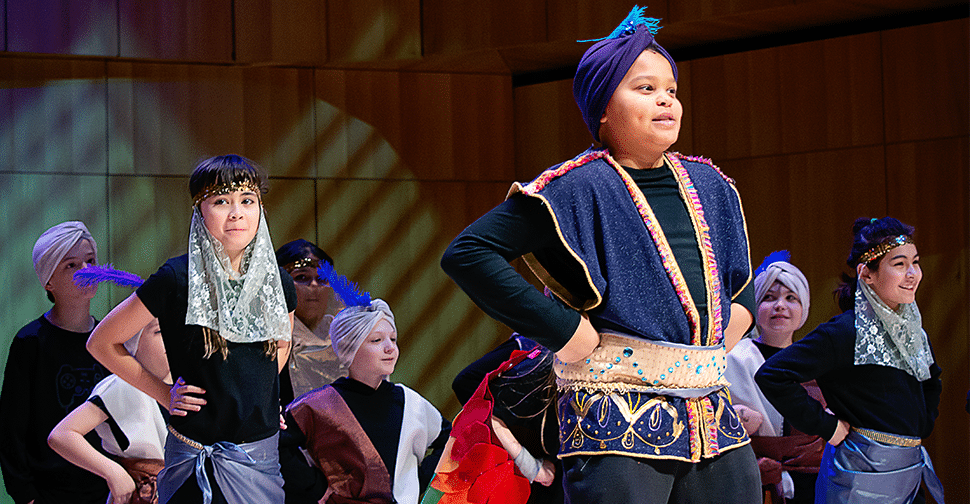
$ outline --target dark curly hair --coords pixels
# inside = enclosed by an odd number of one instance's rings
[[[859,259],[864,253],[888,239],[901,235],[912,236],[915,231],[914,227],[906,224],[893,217],[886,216],[880,219],[872,218],[859,218],[854,222],[852,231],[854,239],[846,264],[854,270],[859,263]],[[838,305],[843,312],[852,309],[854,305],[854,298],[858,280],[857,277],[843,273],[841,282],[834,292]],[[871,271],[877,271],[882,257],[878,257],[864,264]]]

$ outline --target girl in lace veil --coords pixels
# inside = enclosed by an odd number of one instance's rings
[[[251,161],[236,154],[207,158],[194,169],[188,184],[193,200],[187,254],[167,260],[136,292],[111,311],[87,343],[91,353],[115,374],[151,396],[171,412],[165,451],[165,467],[158,476],[159,502],[283,502],[278,456],[279,410],[279,371],[285,365],[297,296],[290,276],[277,265],[262,203],[266,183],[265,174]],[[123,349],[123,342],[154,317],[158,318],[174,385],[167,384],[147,371]]]
[[[817,503],[860,502],[899,503],[924,502],[919,485],[924,482],[937,502],[943,503],[943,490],[921,441],[931,433],[938,411],[941,390],[940,369],[936,363],[914,298],[922,276],[913,228],[889,216],[881,219],[858,219],[853,226],[854,241],[847,262],[855,271],[836,292],[842,313],[766,361],[755,377],[765,396],[794,428],[827,440],[816,487]],[[815,378],[829,408],[810,397],[800,384]]]

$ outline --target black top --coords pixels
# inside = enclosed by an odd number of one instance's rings
[[[47,439],[52,429],[68,413],[85,402],[96,384],[110,373],[87,352],[85,345],[90,332],[76,333],[59,328],[42,316],[23,327],[12,341],[6,364],[0,401],[0,462],[6,490],[16,503],[24,503],[34,499],[36,504],[62,502],[104,504],[109,488],[102,478],[65,460],[48,446]],[[93,430],[84,438],[100,451],[100,439]]]
[[[377,389],[348,377],[341,377],[332,383],[333,388],[340,394],[383,460],[393,488],[397,449],[400,441],[400,426],[403,422],[404,402],[404,391],[387,380],[382,381]],[[389,426],[399,426],[396,428],[389,428]]]
[[[377,389],[348,377],[340,377],[331,384],[347,405],[381,457],[393,488],[396,468],[396,457],[403,425],[406,420],[403,418],[405,402],[404,389],[386,380],[382,381]],[[431,452],[423,459],[418,470],[419,483],[424,489],[430,481],[451,431],[451,423],[442,416],[442,425],[438,436],[430,445]],[[281,441],[281,451],[293,452],[296,447],[306,445],[306,436],[288,411],[286,417],[287,428]],[[302,475],[294,475],[294,484],[310,487],[312,475],[301,469]],[[325,488],[326,484],[325,478],[319,478],[314,483]],[[292,502],[288,494],[286,502]],[[293,502],[299,502],[294,495]]]
[[[771,346],[756,340],[752,340],[752,342],[760,352],[762,356],[765,360],[769,359],[783,349],[783,348]]]
[[[188,259],[186,254],[169,260],[136,291],[139,298],[154,316],[158,317],[170,367],[173,378],[182,377],[187,384],[198,386],[206,390],[204,397],[208,403],[197,412],[190,412],[185,416],[172,416],[169,423],[181,434],[200,443],[209,445],[219,441],[227,441],[238,444],[256,441],[274,435],[279,429],[279,388],[278,365],[275,356],[266,356],[264,342],[248,343],[227,342],[228,357],[225,361],[218,353],[204,360],[204,338],[201,326],[185,324],[188,290]],[[292,278],[280,268],[280,275],[288,313],[295,309],[297,300]]]
[[[766,397],[792,426],[803,432],[830,439],[835,431],[838,418],[847,422],[853,427],[866,428],[906,436],[925,438],[931,433],[938,411],[941,391],[940,368],[934,363],[930,369],[931,377],[923,383],[899,368],[877,365],[853,365],[855,340],[854,311],[850,310],[837,316],[767,360],[755,375],[756,381]],[[816,381],[833,415],[826,412],[820,403],[811,398],[800,384],[812,380]]]
[[[483,311],[525,336],[554,351],[561,349],[579,326],[580,315],[554,298],[546,297],[525,280],[509,265],[509,261],[540,249],[562,247],[550,215],[540,199],[515,194],[467,227],[451,244],[442,259],[442,268],[461,286]],[[667,169],[638,170],[627,169],[653,210],[680,266],[692,298],[700,313],[703,335],[707,326],[707,299],[700,254],[693,226],[673,173]],[[752,282],[733,301],[742,305],[752,314],[756,313]],[[498,288],[476,288],[482,278],[488,278],[498,283]],[[631,332],[621,327],[597,327],[598,330],[612,330],[627,333]]]

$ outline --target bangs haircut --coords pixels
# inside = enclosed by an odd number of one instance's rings
[[[196,199],[198,195],[209,188],[239,184],[250,184],[258,188],[260,197],[268,191],[267,179],[263,170],[254,162],[242,156],[231,154],[209,158],[199,163],[193,171],[189,181],[189,188],[192,198]]]

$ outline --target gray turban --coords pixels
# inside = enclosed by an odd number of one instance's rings
[[[42,286],[46,286],[57,266],[72,247],[82,239],[89,240],[97,257],[97,246],[93,237],[84,224],[79,221],[68,221],[52,227],[43,233],[38,239],[33,248],[32,257],[35,271]]]
[[[807,280],[801,271],[793,265],[784,261],[776,261],[767,266],[756,278],[754,284],[756,305],[760,305],[768,289],[777,281],[797,294],[801,304],[802,312],[798,327],[799,328],[804,324],[808,317],[810,302],[810,292]]]
[[[374,299],[369,306],[349,306],[340,311],[331,322],[329,332],[332,344],[341,366],[348,370],[360,346],[378,323],[383,319],[388,321],[396,333],[394,316],[386,302],[380,299]]]

